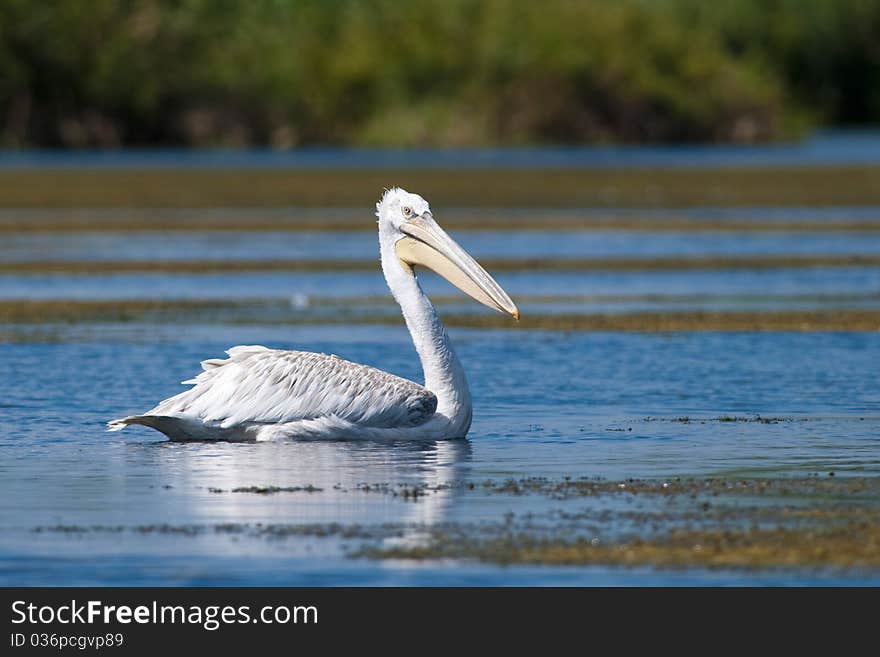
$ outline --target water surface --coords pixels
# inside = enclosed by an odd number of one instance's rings
[[[791,476],[833,472],[838,475],[880,475],[880,385],[874,371],[880,358],[879,334],[679,334],[665,335],[534,332],[452,331],[459,352],[467,367],[476,403],[470,440],[418,444],[364,443],[172,444],[142,427],[108,435],[103,424],[109,418],[139,411],[182,388],[176,382],[191,376],[200,359],[219,356],[232,343],[258,343],[334,353],[416,379],[420,373],[404,329],[375,328],[116,325],[87,331],[60,327],[53,342],[0,345],[6,376],[0,379],[0,477],[6,494],[1,497],[0,574],[6,584],[46,584],[62,575],[66,583],[290,583],[444,584],[449,583],[719,583],[850,582],[846,574],[668,572],[645,570],[516,568],[513,572],[496,566],[375,563],[344,556],[351,539],[303,537],[296,540],[205,531],[191,535],[164,532],[156,527],[212,527],[229,523],[290,525],[331,524],[379,528],[388,523],[419,527],[495,521],[506,513],[546,515],[556,509],[583,509],[585,503],[494,496],[478,489],[440,490],[416,502],[357,488],[361,485],[435,484],[537,476],[562,477]],[[321,491],[263,496],[211,492],[251,486],[317,486]],[[774,423],[717,421],[724,416],[756,417],[775,418]],[[94,529],[88,532],[59,533],[38,530],[59,525]],[[121,528],[154,527],[145,533]]]
[[[849,481],[880,476],[880,332],[712,332],[614,333],[531,330],[449,330],[475,398],[470,439],[426,443],[306,442],[175,444],[141,426],[107,434],[106,420],[142,411],[181,390],[203,359],[220,357],[231,345],[252,344],[327,352],[421,381],[419,363],[378,267],[371,210],[255,207],[249,208],[2,208],[0,302],[54,301],[213,301],[221,311],[150,319],[57,322],[36,317],[0,329],[0,585],[446,585],[880,584],[879,571],[812,567],[743,569],[505,566],[466,558],[422,561],[357,557],[361,550],[425,545],[432,532],[531,532],[532,536],[608,541],[666,533],[693,517],[699,527],[716,506],[739,513],[731,530],[766,522],[760,510],[775,507],[789,524],[808,503],[832,515],[836,504],[877,501],[801,495],[694,498],[620,494],[573,497],[498,491],[508,482],[626,481],[710,478],[714,481]],[[854,199],[853,206],[617,209],[449,208],[446,214],[470,230],[449,231],[479,258],[586,259],[877,255],[880,208]],[[495,276],[526,314],[681,312],[873,309],[880,307],[880,266],[797,266],[771,263],[766,267],[560,271],[508,268]],[[880,164],[877,135],[837,134],[785,146],[436,151],[157,152],[0,154],[0,167],[95,170],[120,167],[273,169],[411,167],[749,167]],[[260,261],[269,260],[377,259],[376,269],[334,272],[236,271],[193,273],[59,273],[32,262]],[[441,313],[488,313],[433,275],[420,276]],[[107,221],[113,230],[45,230],[56,218]],[[294,230],[302,218],[315,219],[322,230]],[[556,231],[535,222],[536,213],[567,228]],[[490,231],[472,221],[482,212],[494,218]],[[269,228],[236,231],[252,219]],[[149,230],[171,219],[175,231]],[[380,314],[389,325],[363,325]]]
[[[378,248],[372,232],[266,231],[255,232],[203,231],[175,234],[173,240],[160,232],[89,232],[69,234],[13,234],[5,237],[0,245],[0,259],[9,262],[47,261],[184,261],[273,260],[374,259]],[[654,257],[681,258],[715,256],[808,255],[818,253],[829,255],[874,255],[880,253],[880,233],[855,231],[840,233],[808,232],[712,233],[601,230],[579,231],[495,230],[491,231],[464,231],[454,237],[468,252],[479,258],[579,258]]]
[[[299,148],[287,151],[259,150],[184,150],[176,149],[97,151],[9,151],[0,153],[0,167],[21,168],[126,168],[226,168],[291,169],[462,168],[555,168],[578,167],[624,168],[641,167],[732,167],[818,166],[880,163],[880,133],[869,130],[829,130],[818,132],[803,141],[779,144],[735,145],[709,145],[687,144],[662,145],[439,149]]]

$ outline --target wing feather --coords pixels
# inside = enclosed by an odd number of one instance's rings
[[[201,374],[183,383],[193,383],[194,387],[160,403],[148,415],[181,415],[196,416],[207,422],[226,428],[245,423],[281,423],[332,416],[365,426],[378,427],[417,426],[432,416],[436,410],[437,398],[433,393],[418,384],[371,367],[347,361],[336,356],[309,352],[274,350],[259,346],[239,346],[226,351],[230,358],[203,360]]]

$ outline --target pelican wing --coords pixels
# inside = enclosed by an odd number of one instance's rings
[[[225,429],[244,423],[281,423],[332,416],[368,427],[418,426],[434,415],[438,398],[430,391],[415,383],[371,367],[355,363],[328,354],[267,349],[261,346],[239,346],[226,351],[230,358],[202,361],[204,371],[184,384],[196,384],[191,389],[165,400],[147,414],[152,416],[175,415],[194,416]]]

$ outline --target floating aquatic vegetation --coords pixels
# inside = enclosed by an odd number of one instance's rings
[[[0,171],[0,206],[8,208],[130,208],[166,210],[170,208],[331,208],[359,208],[392,181],[405,188],[418,189],[422,195],[435,201],[437,207],[504,208],[698,207],[859,206],[880,205],[880,168],[873,166],[702,168],[672,167],[659,168],[433,169],[335,169],[317,170],[197,168],[165,169],[10,169]],[[79,224],[94,230],[102,224],[98,216]],[[359,214],[364,229],[372,226],[370,213]],[[20,228],[25,222],[11,220]]]
[[[413,504],[444,491],[507,497],[513,505],[496,519],[473,522],[351,524],[333,523],[250,523],[119,525],[55,525],[34,527],[32,533],[77,536],[130,533],[140,535],[195,537],[213,534],[255,539],[290,540],[334,537],[346,541],[345,553],[354,558],[430,560],[442,559],[475,560],[500,564],[584,565],[597,564],[628,566],[737,568],[880,569],[880,477],[838,477],[815,474],[803,477],[749,478],[726,477],[612,480],[534,477],[500,480],[440,482],[436,484],[362,483],[352,487],[333,486],[334,493],[391,495]],[[229,490],[209,489],[213,492],[267,494],[305,492],[321,494],[323,489],[308,486],[245,486]],[[521,496],[540,495],[568,504],[562,507],[516,513]],[[639,500],[640,506],[605,503],[615,500]],[[576,504],[579,500],[591,502],[587,507]]]
[[[154,300],[103,300],[91,301],[57,300],[1,300],[0,305],[0,324],[27,324],[148,321],[162,323],[193,321],[258,324],[363,324],[396,325],[403,322],[397,314],[377,311],[388,306],[365,306],[346,310],[343,302],[335,313],[310,313],[308,308],[298,308],[292,313],[290,305],[264,301]],[[526,329],[577,331],[626,331],[649,332],[702,331],[880,331],[880,310],[860,309],[830,309],[826,310],[737,311],[689,311],[602,313],[559,313],[539,315],[523,315],[518,323],[507,322],[503,317],[482,313],[445,313],[443,319],[448,326],[513,330]],[[260,315],[253,311],[274,310]]]

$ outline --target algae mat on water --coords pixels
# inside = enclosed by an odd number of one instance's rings
[[[466,560],[500,564],[653,566],[674,568],[827,569],[873,573],[880,568],[880,477],[843,477],[816,473],[811,476],[784,478],[740,478],[734,477],[608,480],[527,478],[521,479],[441,482],[436,484],[364,483],[350,489],[335,485],[333,494],[392,496],[413,505],[424,504],[432,495],[454,494],[497,497],[507,511],[501,517],[475,522],[352,524],[328,523],[291,524],[251,523],[120,525],[44,525],[33,527],[30,532],[70,535],[125,534],[189,537],[231,535],[243,540],[295,541],[306,537],[343,539],[349,557],[379,560]],[[273,496],[322,495],[324,490],[309,485],[269,486],[255,484],[231,489],[210,488],[212,494]],[[520,510],[520,499],[531,496],[547,497],[553,507],[541,512]]]
[[[426,540],[417,545],[365,546],[357,555],[379,559],[470,559],[505,564],[580,565],[599,564],[633,566],[739,568],[823,568],[875,570],[880,567],[880,516],[878,478],[835,478],[833,472],[823,476],[755,479],[731,478],[614,481],[526,479],[484,483],[482,487],[494,493],[517,496],[535,494],[561,500],[625,498],[625,507],[590,508],[552,514],[545,520],[511,514],[500,524],[463,527],[453,524],[428,531]],[[636,499],[647,504],[632,507]]]
[[[280,207],[200,208],[50,208],[0,208],[0,233],[13,233],[150,232],[156,233],[212,231],[245,232],[295,232],[336,231],[373,233],[375,227],[370,207],[332,208]],[[443,227],[453,231],[607,231],[738,234],[743,233],[813,233],[880,232],[880,206],[862,218],[839,218],[829,221],[821,216],[804,219],[767,220],[747,209],[728,217],[714,217],[711,212],[688,217],[686,210],[679,209],[656,213],[651,208],[616,210],[612,208],[559,208],[533,207],[514,209],[503,207],[459,208],[446,206],[441,209]],[[834,213],[847,212],[839,209]]]
[[[341,309],[332,315],[310,313],[303,308],[291,313],[290,305],[263,301],[243,301],[237,302],[200,300],[184,301],[116,300],[79,301],[69,300],[2,300],[0,304],[0,325],[142,321],[169,324],[205,321],[235,324],[296,324],[300,325],[361,324],[402,325],[402,319],[397,315],[384,314],[372,308]],[[605,331],[868,331],[880,331],[880,310],[836,309],[832,310],[748,311],[685,311],[617,313],[565,313],[522,317],[517,323],[499,315],[454,313],[444,314],[444,321],[448,326],[470,328]],[[15,331],[0,331],[2,339],[15,339]],[[260,309],[267,310],[259,321],[254,320]]]

